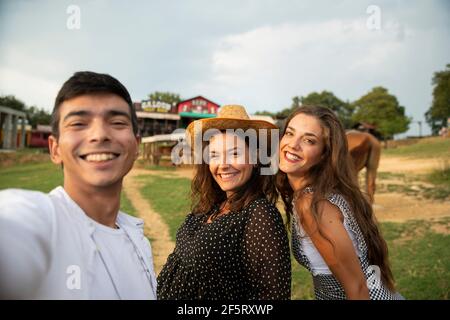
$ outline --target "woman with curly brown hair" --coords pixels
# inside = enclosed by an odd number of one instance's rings
[[[328,108],[312,106],[303,106],[294,111],[288,118],[281,135],[280,150],[280,170],[277,176],[277,186],[283,199],[288,217],[292,217],[292,247],[295,258],[312,273],[316,299],[394,299],[403,298],[394,290],[394,281],[388,259],[388,250],[387,245],[381,234],[371,207],[366,196],[362,194],[358,186],[356,174],[347,151],[347,142],[344,129],[334,113]]]
[[[196,166],[196,173],[192,183],[192,201],[193,209],[177,232],[175,249],[169,257],[158,278],[157,299],[290,299],[291,276],[289,247],[287,235],[281,216],[275,205],[277,198],[274,176],[261,174],[262,168],[258,150],[247,134],[241,135],[237,130],[256,133],[253,136],[261,147],[260,135],[273,129],[277,130],[275,125],[265,121],[250,120],[244,108],[240,106],[223,106],[217,118],[197,120],[186,129],[192,138],[196,137],[195,126],[201,124],[200,134],[204,137],[213,130],[209,140],[204,143],[201,152],[206,159]]]

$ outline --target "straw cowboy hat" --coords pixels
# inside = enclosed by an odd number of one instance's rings
[[[242,129],[245,131],[248,129],[255,129],[259,135],[259,129],[267,129],[268,138],[270,139],[270,129],[277,129],[277,126],[267,121],[259,120],[251,120],[243,106],[239,105],[226,105],[221,107],[217,117],[197,120],[190,123],[186,130],[187,137],[189,132],[191,139],[187,141],[192,145],[195,138],[200,132],[194,132],[194,125],[200,123],[201,125],[201,134],[210,129],[226,130],[227,129]]]

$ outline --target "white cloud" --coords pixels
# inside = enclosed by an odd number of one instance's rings
[[[241,33],[223,37],[218,42],[212,54],[211,79],[198,87],[207,92],[213,92],[222,97],[232,97],[250,105],[249,108],[255,111],[267,106],[276,105],[280,108],[280,102],[283,98],[285,104],[290,104],[289,99],[295,95],[306,94],[312,91],[327,89],[339,91],[347,83],[357,82],[364,75],[370,74],[372,78],[384,73],[386,69],[379,67],[392,63],[392,57],[398,54],[404,45],[397,37],[398,28],[390,25],[379,31],[367,30],[365,19],[356,19],[340,20],[336,19],[330,21],[306,23],[287,23],[274,26],[265,26]],[[354,95],[362,95],[361,87],[356,85]],[[408,33],[404,31],[403,37]],[[343,98],[356,98],[345,96]]]
[[[44,77],[34,76],[17,70],[4,67],[0,67],[0,95],[15,95],[18,99],[23,101],[26,105],[35,105],[48,111],[51,111],[53,107],[53,103],[61,84],[51,81]]]
[[[448,1],[376,1],[381,10],[381,30],[368,30],[366,26],[367,8],[371,1],[356,2],[348,0],[307,2],[295,0],[230,1],[218,3],[203,0],[175,3],[164,1],[138,1],[132,6],[117,1],[97,2],[80,0],[82,25],[79,31],[66,30],[67,1],[55,3],[48,1],[33,2],[21,1],[1,2],[0,19],[0,94],[14,94],[28,103],[44,107],[51,106],[57,89],[76,70],[90,70],[109,73],[124,83],[137,101],[156,89],[174,91],[186,98],[201,94],[219,103],[243,103],[252,112],[263,109],[277,111],[290,105],[292,96],[308,94],[312,91],[331,90],[340,98],[353,100],[368,92],[372,87],[381,85],[397,96],[407,113],[420,121],[431,100],[431,79],[433,72],[443,69],[448,61],[450,50],[449,8]]]

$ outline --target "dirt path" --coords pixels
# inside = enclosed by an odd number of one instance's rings
[[[398,157],[394,157],[386,156],[384,158],[382,154],[380,161],[380,165],[378,171],[381,172],[406,173],[411,173],[420,174],[427,173],[435,169],[439,169],[441,167],[445,164],[445,160],[441,159],[415,159]]]
[[[136,177],[137,175],[150,174],[155,174],[162,175],[162,171],[155,171],[151,172],[147,170],[138,169],[134,169],[124,178],[124,192],[136,210],[139,217],[143,219],[145,224],[144,229],[145,235],[149,237],[151,242],[153,254],[155,271],[158,275],[166,261],[168,256],[174,250],[174,242],[171,240],[168,226],[164,222],[159,214],[153,210],[148,202],[142,196],[140,192],[140,184]]]
[[[406,195],[402,193],[390,192],[388,193],[375,193],[374,211],[379,221],[388,221],[403,222],[407,220],[420,219],[432,219],[450,216],[450,203],[438,200],[428,200]],[[380,162],[379,172],[385,172],[416,175],[425,174],[435,169],[439,169],[445,165],[445,160],[441,159],[416,159],[385,156],[382,155]],[[405,184],[404,181],[390,178],[384,179],[378,176],[377,181],[377,185],[394,183],[397,184]],[[433,185],[423,181],[412,181],[408,183],[409,187],[420,186],[433,187]]]
[[[423,219],[429,220],[430,219],[446,217],[450,216],[450,206],[447,202],[441,201],[420,199],[400,193],[385,193],[377,194],[376,192],[375,196],[374,211],[376,216],[379,221],[403,222],[408,220]]]

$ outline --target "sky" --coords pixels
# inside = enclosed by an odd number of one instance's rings
[[[275,112],[290,106],[294,96],[304,96],[314,91],[328,90],[344,101],[353,101],[367,93],[375,86],[383,86],[395,95],[413,121],[404,136],[420,134],[418,121],[422,121],[422,135],[431,134],[423,116],[432,103],[432,77],[434,72],[443,70],[450,61],[450,0],[372,1],[235,0],[95,1],[58,1],[0,0],[0,95],[12,94],[29,105],[34,105],[51,111],[57,93],[63,83],[76,71],[87,70],[110,74],[120,80],[128,89],[134,101],[142,101],[153,91],[167,91],[178,93],[184,100],[199,95],[220,104],[242,104],[251,113],[264,110]]]

